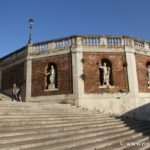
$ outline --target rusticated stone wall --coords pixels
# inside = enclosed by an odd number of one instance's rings
[[[36,59],[32,61],[32,88],[31,86],[32,92],[32,96],[41,96],[52,95],[67,94],[72,93],[72,83],[71,70],[70,55],[68,54],[63,54],[61,55],[51,56],[46,58]],[[52,63],[56,64],[57,68],[57,89],[53,91],[51,91],[45,90],[45,67],[48,63]]]
[[[108,93],[108,92],[112,93],[119,92],[123,92],[128,91],[128,87],[127,70],[126,65],[125,54],[123,53],[116,53],[98,52],[85,52],[83,55],[84,70],[85,86],[84,84],[85,89],[85,93]],[[113,83],[112,88],[99,88],[100,84],[100,73],[99,69],[98,64],[102,59],[107,59],[111,62],[112,66],[112,76]]]

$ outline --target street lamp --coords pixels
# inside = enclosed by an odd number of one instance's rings
[[[29,36],[28,44],[31,44],[32,42],[32,26],[34,21],[31,17],[31,19],[29,19],[29,27],[30,31]]]

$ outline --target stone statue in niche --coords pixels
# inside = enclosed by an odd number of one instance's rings
[[[48,69],[48,65],[46,65],[44,70],[45,76],[45,89],[49,88],[48,87],[48,83],[49,84],[47,80],[47,75],[48,77],[47,73]]]
[[[110,84],[110,72],[111,68],[109,66],[108,68],[106,62],[104,62],[103,66],[100,62],[99,64],[99,68],[103,70],[103,85],[101,86],[108,86],[109,88]]]
[[[147,69],[148,81],[148,87],[150,87],[150,65],[148,65]]]
[[[45,89],[51,89],[49,90],[54,89],[56,88],[55,78],[56,74],[56,73],[55,69],[53,65],[51,65],[49,71],[48,68],[48,64],[47,67],[45,69],[45,73],[46,77],[45,82],[45,87],[46,85]]]

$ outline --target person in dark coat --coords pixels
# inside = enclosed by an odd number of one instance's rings
[[[22,103],[22,91],[21,87],[18,87],[17,93],[18,101],[21,101]]]

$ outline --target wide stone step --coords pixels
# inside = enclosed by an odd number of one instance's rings
[[[44,118],[42,119],[39,118],[32,120],[33,119],[29,120],[16,120],[12,121],[14,120],[10,121],[9,120],[5,121],[1,121],[0,126],[1,127],[7,127],[12,126],[10,127],[19,126],[25,126],[23,125],[31,126],[29,125],[33,126],[38,125],[48,124],[57,127],[55,126],[60,126],[58,125],[62,124],[62,126],[67,125],[81,125],[92,124],[94,120],[95,125],[96,124],[109,124],[107,123],[113,124],[117,122],[119,122],[119,120],[107,119],[100,120],[102,119],[97,120],[99,119],[95,120],[91,119],[87,120],[89,119],[84,119],[84,121],[82,121],[79,119],[75,119],[71,120],[67,119],[59,119],[55,120],[50,118],[48,119],[44,119]]]
[[[69,118],[70,119],[96,119],[94,120],[99,119],[97,120],[101,119],[105,119],[103,120],[107,119],[109,120],[114,119],[113,117],[103,116],[94,116],[84,115],[86,116],[78,115],[74,115],[62,114],[64,115],[60,114],[62,115],[58,114],[51,114],[53,115],[49,114],[33,115],[34,114],[29,115],[25,115],[21,114],[23,115],[19,114],[21,115],[17,115],[15,116],[13,115],[9,116],[11,115],[6,115],[0,116],[0,121],[7,120],[12,120],[21,119],[19,120],[26,119],[34,119],[38,118],[42,119],[42,118],[57,119],[57,118],[61,119],[65,118],[65,119]]]
[[[62,111],[62,112],[64,111],[69,113],[70,111],[70,113],[75,112],[76,114],[78,113],[83,114],[81,113],[92,114],[99,114],[98,112],[94,113],[96,112],[88,111],[90,112],[81,109],[79,108],[69,106],[71,105],[67,106],[66,105],[64,106],[60,104],[54,105],[53,104],[51,105],[44,104],[48,106],[33,104],[35,103],[21,103],[21,102],[10,104],[4,104],[0,102],[0,110],[4,110],[0,112],[6,111],[10,111],[9,110],[13,112],[14,110],[21,111],[25,110],[31,112],[29,111],[33,112],[31,111],[36,110],[52,111],[50,112],[55,111]]]
[[[106,148],[106,146],[111,146],[111,149],[113,150],[113,145],[117,143],[117,144],[121,142],[122,141],[127,140],[131,139],[129,140],[133,140],[137,141],[135,140],[140,139],[146,140],[149,138],[147,137],[143,137],[143,134],[142,133],[134,132],[136,133],[131,133],[127,134],[129,133],[126,134],[126,132],[123,136],[123,134],[118,136],[117,134],[117,136],[115,135],[110,136],[110,138],[106,138],[102,140],[101,139],[97,139],[97,141],[93,142],[95,141],[91,142],[78,145],[80,146],[75,146],[71,148],[63,148],[66,150],[74,150],[78,149],[83,150],[91,150],[95,149],[98,150],[102,149],[105,150]],[[57,150],[55,149],[60,150],[62,149],[60,148],[61,149],[56,148],[54,149]],[[121,147],[123,146],[119,146]],[[121,149],[123,148],[119,148]],[[54,150],[53,148],[52,150]],[[144,133],[144,130],[143,131]]]
[[[118,126],[118,128],[113,127],[109,126],[111,127],[98,127],[94,128],[96,127],[90,128],[92,127],[86,128],[70,129],[62,131],[60,127],[60,130],[55,130],[51,129],[50,131],[50,129],[46,130],[46,129],[41,130],[42,132],[39,131],[39,130],[35,130],[34,133],[32,129],[30,132],[19,134],[21,135],[4,136],[0,137],[0,143],[6,143],[7,140],[9,142],[10,139],[15,140],[16,138],[18,142],[20,139],[21,141],[21,137],[24,141],[26,138],[33,139],[39,138],[43,137],[48,136],[54,137],[52,136],[63,136],[73,134],[71,135],[76,134],[85,134],[89,133],[94,134],[100,132],[102,134],[110,133],[115,131],[119,131],[128,130],[130,129],[130,127],[124,126]],[[137,124],[130,124],[130,126],[135,127],[133,128],[137,127]],[[145,126],[144,124],[141,124],[140,127]],[[40,136],[38,137],[37,138],[37,133]],[[10,131],[6,131],[9,133],[10,133]],[[19,132],[17,129],[16,132]],[[28,129],[27,131],[29,131]],[[19,140],[18,139],[19,137]]]
[[[47,124],[43,123],[45,124],[30,125],[32,124],[28,125],[25,125],[27,124],[20,126],[5,126],[0,128],[0,136],[17,135],[19,135],[25,132],[27,132],[27,130],[39,130],[43,128],[49,128],[50,130],[54,130],[65,131],[69,129],[79,129],[83,127],[85,128],[96,127],[101,127],[103,130],[103,127],[108,126],[118,125],[122,125],[124,124],[120,122],[106,123],[98,123],[100,122],[95,123],[92,122],[90,123],[73,124],[61,124],[63,123],[57,124],[50,124],[52,123]],[[8,133],[7,131],[8,129]],[[19,133],[18,131],[19,129]]]
[[[97,133],[95,136],[95,134],[90,136],[91,135],[86,136],[83,134],[79,134],[72,136],[74,135],[60,137],[60,136],[54,138],[54,137],[45,138],[37,139],[33,139],[28,141],[18,142],[6,144],[1,144],[1,149],[5,148],[9,148],[10,150],[14,148],[16,149],[27,148],[31,148],[31,147],[35,149],[40,146],[44,147],[44,150],[48,145],[49,148],[59,150],[57,149],[68,148],[74,146],[78,146],[84,143],[85,142],[94,142],[100,139],[106,139],[110,137],[111,135],[111,134],[117,136],[130,134],[134,132],[135,131],[128,131],[124,130],[126,131],[118,132],[120,133],[114,132],[110,134],[110,133],[108,135],[106,134]],[[17,144],[17,148],[16,146]],[[45,146],[46,144],[47,146]]]
[[[36,118],[41,117],[45,118],[43,117],[52,118],[70,118],[68,117],[73,118],[79,118],[84,119],[89,118],[98,119],[102,118],[100,119],[107,119],[105,118],[109,119],[111,118],[115,119],[113,117],[109,117],[104,115],[88,115],[84,114],[86,115],[73,114],[69,114],[63,113],[65,114],[56,113],[52,112],[54,113],[33,113],[23,114],[21,113],[17,114],[19,113],[15,114],[0,114],[0,120],[7,119],[19,119],[26,118],[24,119],[29,118]]]
[[[99,141],[103,141],[103,140],[111,138],[112,135],[114,138],[114,134],[116,137],[123,136],[129,136],[130,134],[134,135],[133,131],[123,131],[121,132],[114,132],[110,134],[111,133],[107,134],[100,134],[95,136],[85,137],[79,139],[75,139],[73,138],[72,140],[64,142],[59,142],[54,144],[50,144],[49,141],[44,141],[40,143],[36,143],[36,145],[32,143],[33,144],[29,146],[31,147],[27,147],[27,144],[26,146],[25,144],[26,148],[25,146],[24,148],[31,150],[29,149],[36,150],[34,149],[40,150],[43,146],[43,149],[48,149],[50,148],[52,150],[56,150],[69,149],[74,147],[76,149],[81,149],[80,146],[86,143],[91,143]],[[140,136],[140,135],[141,134],[137,135]]]
[[[128,150],[141,150],[150,149],[150,141],[148,137],[144,136],[141,138],[131,139],[124,142],[125,144],[125,149]]]
[[[0,107],[1,109],[4,105],[4,107],[16,107],[20,106],[23,107],[21,106],[28,107],[32,107],[30,106],[34,107],[49,108],[56,108],[67,109],[65,108],[71,109],[69,108],[73,109],[76,109],[76,107],[70,107],[70,104],[66,104],[62,105],[64,104],[52,103],[54,104],[50,103],[43,103],[45,104],[40,103],[28,102],[20,102],[12,101],[14,102],[10,101],[0,101],[0,105],[1,103]]]
[[[89,111],[83,109],[70,106],[70,104],[58,104],[46,102],[45,103],[29,102],[21,103],[23,102],[11,102],[10,97],[8,101],[0,101],[0,150],[126,150],[124,149],[131,150],[141,150],[150,149],[150,144],[142,146],[137,145],[133,146],[128,146],[126,142],[138,142],[140,143],[149,142],[150,128],[150,122],[146,122],[133,120],[123,120],[114,118],[99,112],[95,112]],[[1,99],[1,93],[0,96]]]
[[[75,111],[78,111],[78,109],[74,107],[75,108],[71,108],[68,106],[62,106],[62,109],[61,106],[57,105],[56,106],[54,105],[43,106],[41,105],[42,106],[35,104],[28,103],[16,102],[11,103],[13,104],[5,103],[1,103],[0,101],[0,108],[1,110],[5,110],[6,108],[6,110],[11,109],[9,110],[16,109],[20,110],[23,109],[32,109],[30,110],[37,109],[52,110],[56,110],[61,109],[62,111],[67,109],[71,111],[71,110],[73,111],[77,110]],[[80,111],[84,111],[85,113],[85,110],[81,110],[80,108]]]
[[[115,144],[104,146],[106,147],[100,148],[95,149],[97,150],[143,150],[149,148],[150,148],[150,143],[149,145],[145,145],[150,142],[148,138],[149,137],[142,136],[138,136],[140,137],[133,138],[126,140],[120,140],[117,144],[117,141]]]
[[[90,131],[86,130],[71,131],[61,132],[52,132],[48,133],[50,132],[39,133],[38,132],[35,134],[22,135],[18,136],[4,137],[6,138],[2,137],[0,139],[0,144],[12,143],[20,141],[34,140],[43,139],[52,138],[54,143],[54,139],[56,139],[55,142],[59,142],[59,140],[63,141],[63,140],[67,139],[65,140],[70,140],[70,138],[74,137],[74,139],[81,138],[85,137],[84,138],[92,136],[95,136],[100,134],[101,135],[111,133],[113,133],[125,131],[129,131],[129,128],[128,127],[124,128],[121,128],[110,130],[95,129],[94,131],[94,129]],[[38,134],[38,137],[37,135]]]
[[[38,145],[38,149],[39,149],[43,147],[45,150],[45,148],[49,148],[58,150],[64,148],[64,149],[74,147],[72,146],[77,146],[81,145],[86,142],[86,143],[90,142],[94,142],[98,140],[99,141],[108,139],[114,137],[112,138],[117,137],[124,136],[126,137],[131,135],[134,136],[139,136],[143,135],[140,133],[136,133],[133,131],[127,129],[120,131],[111,131],[107,133],[103,132],[96,132],[94,133],[90,132],[90,134],[85,133],[85,134],[82,133],[73,135],[65,136],[61,137],[61,136],[56,137],[44,138],[39,139],[35,139],[28,141],[13,143],[9,143],[9,146],[17,148],[15,147],[16,144],[18,149],[27,148],[32,148],[36,149]],[[140,127],[139,129],[143,131],[144,130],[146,130],[146,127]],[[6,144],[5,144],[1,146],[2,148],[5,147],[6,149]],[[46,145],[48,146],[45,146]],[[40,145],[40,148],[39,147]]]
[[[101,114],[97,112],[98,113],[90,112],[83,110],[75,108],[71,109],[73,108],[66,107],[62,108],[60,106],[58,107],[53,106],[46,108],[45,108],[41,106],[33,106],[35,105],[28,106],[21,104],[23,105],[18,105],[14,104],[14,106],[8,106],[10,107],[3,105],[2,104],[0,109],[2,114],[3,112],[7,112],[11,113],[9,112],[19,111],[23,112],[23,111],[27,112],[30,111],[28,112],[36,111],[40,110],[38,111],[47,111],[54,112],[52,111],[56,112],[60,111],[63,112],[67,112],[73,114],[71,113],[81,114],[85,114],[83,113],[88,114]]]
[[[63,111],[60,109],[53,109],[55,110],[51,109],[46,109],[48,110],[40,109],[26,109],[25,112],[26,113],[22,112],[18,113],[20,114],[34,114],[38,113],[36,114],[45,113],[51,114],[49,113],[54,114],[58,114],[62,115],[60,114],[76,115],[82,115],[80,116],[85,115],[93,116],[91,115],[104,116],[109,116],[101,113],[94,114],[96,113],[88,113],[84,111],[82,112],[78,111],[80,112],[76,111],[78,112],[74,111],[70,112],[71,111],[63,110]],[[6,109],[0,109],[1,110],[0,113],[1,114],[10,114],[8,115],[19,114],[14,112],[9,111],[9,108],[8,110]]]
[[[8,126],[24,125],[35,125],[48,123],[54,126],[55,124],[55,126],[60,125],[80,125],[93,124],[93,119],[89,120],[91,119],[78,120],[74,119],[76,120],[62,120],[64,119],[57,120],[53,120],[52,122],[51,117],[49,121],[49,118],[46,119],[36,120],[36,119],[29,121],[29,118],[26,122],[25,120],[23,121],[18,120],[16,121],[8,121],[10,120],[5,121],[1,121],[0,126],[0,127],[5,126],[5,127]],[[101,123],[111,123],[118,122],[121,120],[116,120],[111,118],[109,119],[96,119],[95,118],[94,123],[98,124]]]
[[[54,110],[56,111],[52,110],[41,109],[35,108],[30,108],[32,109],[24,108],[20,108],[8,109],[2,108],[4,109],[0,109],[1,111],[1,112],[10,114],[13,113],[11,114],[16,113],[31,113],[29,112],[34,113],[42,113],[51,112],[52,114],[53,111],[61,114],[62,113],[69,113],[67,114],[71,113],[71,115],[73,113],[74,114],[73,110],[72,112],[71,111],[61,110]],[[77,113],[79,112],[74,112],[77,114],[81,114],[82,112]],[[86,112],[85,114],[87,114]]]
[[[10,136],[30,134],[35,133],[35,134],[39,133],[48,132],[60,132],[60,133],[62,132],[73,131],[77,132],[77,130],[87,130],[87,131],[92,129],[97,130],[95,129],[108,130],[114,127],[118,127],[118,128],[122,127],[126,127],[126,125],[121,122],[116,122],[118,123],[109,124],[111,123],[103,124],[98,124],[92,123],[94,124],[78,125],[70,125],[62,126],[64,125],[60,126],[54,126],[47,124],[33,126],[29,125],[31,126],[21,126],[23,127],[17,126],[19,127],[15,126],[13,129],[12,127],[8,128],[4,127],[5,128],[0,128],[1,129],[0,132],[0,137]],[[131,126],[137,123],[129,123],[127,124]],[[142,124],[140,125],[144,125],[146,124]]]

